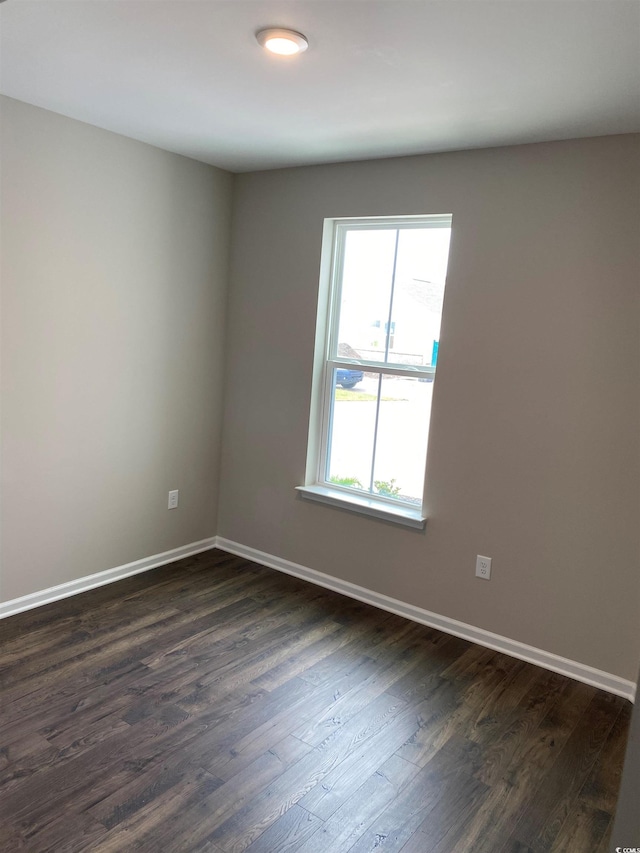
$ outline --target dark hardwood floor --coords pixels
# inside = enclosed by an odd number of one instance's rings
[[[211,853],[392,853],[606,853],[631,710],[628,702],[577,682],[408,621],[215,550],[0,622],[2,705],[0,744],[0,848],[4,851],[207,851]]]

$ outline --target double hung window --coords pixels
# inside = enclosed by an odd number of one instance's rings
[[[319,308],[310,439],[305,496],[422,527],[426,460],[432,393],[438,358],[440,330],[451,229],[451,215],[415,217],[329,220],[325,225],[323,260],[328,286],[322,287]]]

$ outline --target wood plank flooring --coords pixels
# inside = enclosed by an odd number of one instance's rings
[[[206,851],[210,853],[584,853],[605,853],[617,794],[630,715],[629,702],[566,678],[375,609],[219,551],[212,551],[0,622],[1,719],[0,738],[0,850],[75,853],[82,851]]]

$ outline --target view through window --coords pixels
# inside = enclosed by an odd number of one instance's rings
[[[333,232],[330,312],[325,362],[322,442],[318,480],[320,484],[375,498],[383,502],[403,503],[414,508],[422,506],[433,380],[436,372],[451,227],[451,216],[375,220],[336,220]]]

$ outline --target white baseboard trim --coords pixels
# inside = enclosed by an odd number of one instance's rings
[[[636,684],[631,681],[488,631],[392,598],[357,585],[221,537],[216,537],[216,547],[222,550],[326,588],[406,618],[558,673],[628,699],[633,702],[636,694]]]
[[[161,566],[175,561],[216,547],[216,537],[211,537],[155,555],[58,585],[53,587],[0,603],[0,619],[99,587]]]
[[[114,582],[211,549],[216,548],[315,584],[403,617],[539,666],[634,701],[636,693],[636,683],[586,665],[432,612],[292,562],[220,537],[211,537],[155,555],[4,602],[0,602],[0,619]]]

